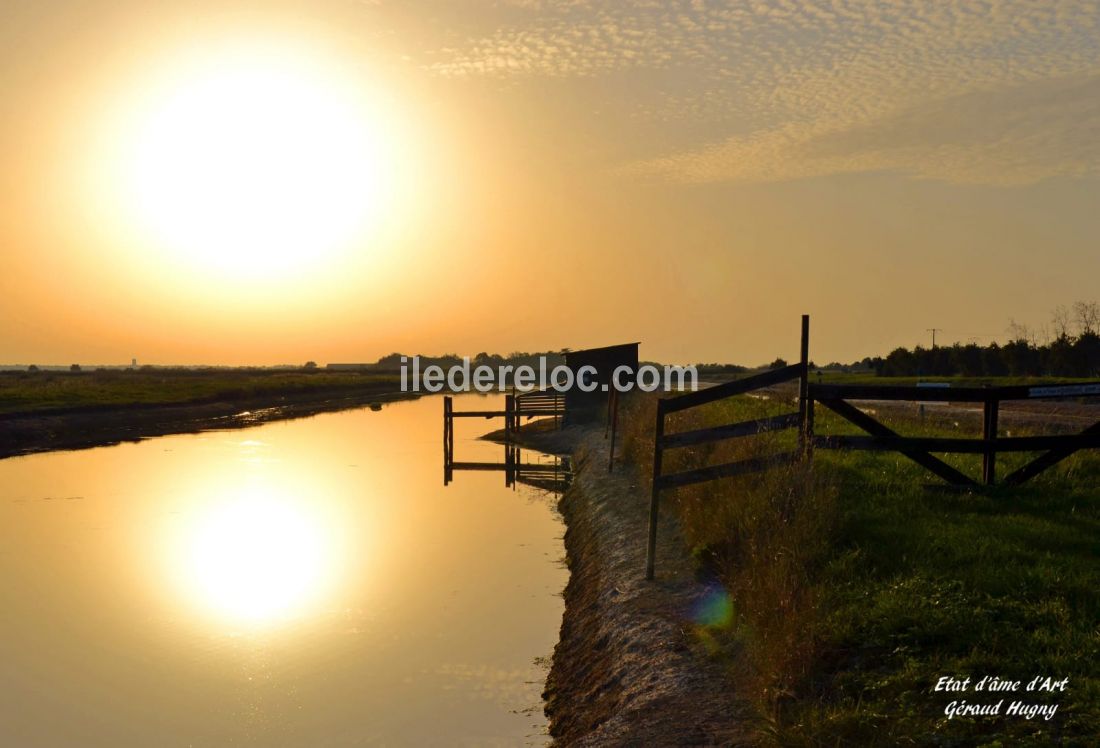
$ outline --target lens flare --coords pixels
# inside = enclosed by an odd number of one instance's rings
[[[693,610],[693,618],[695,622],[703,626],[717,628],[726,628],[732,624],[734,611],[732,599],[725,590],[717,586],[711,586],[707,591],[696,603]]]

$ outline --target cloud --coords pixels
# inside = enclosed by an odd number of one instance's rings
[[[1050,79],[991,91],[980,91],[921,103],[897,113],[854,125],[790,124],[741,137],[733,137],[716,144],[632,164],[623,170],[627,173],[662,176],[679,181],[777,181],[841,173],[892,171],[958,183],[1025,184],[1056,176],[1083,176],[1100,174],[1100,76]]]
[[[726,130],[728,137],[705,143],[652,143],[654,156],[623,167],[627,173],[687,181],[780,180],[840,172],[894,170],[950,181],[1019,184],[1059,175],[1095,174],[1100,169],[1097,153],[1100,6],[1093,1],[939,0],[746,0],[731,2],[539,3],[504,24],[435,55],[428,70],[445,77],[598,77],[617,70],[635,74],[633,88],[638,116],[654,120],[709,122],[708,132]],[[647,82],[662,80],[661,90],[646,91]]]

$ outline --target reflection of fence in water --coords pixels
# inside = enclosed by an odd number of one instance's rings
[[[514,488],[517,483],[552,492],[561,492],[568,486],[571,478],[571,467],[569,459],[530,451],[537,461],[532,461],[525,457],[521,448],[513,444],[503,444],[504,460],[500,462],[472,462],[454,461],[453,456],[453,441],[444,448],[444,485],[449,484],[454,478],[454,471],[503,471],[505,476],[505,486]]]
[[[504,471],[506,487],[514,487],[518,483],[550,491],[561,492],[568,486],[571,476],[569,459],[548,455],[529,450],[537,461],[525,460],[522,449],[510,440],[518,428],[521,417],[551,416],[558,424],[562,411],[561,396],[546,397],[543,393],[531,393],[539,396],[534,400],[522,403],[524,396],[507,395],[505,411],[454,411],[453,400],[450,396],[444,396],[443,451],[444,486],[452,482],[454,471]],[[454,417],[480,417],[484,418],[505,417],[505,429],[504,460],[500,462],[455,461],[454,456]]]

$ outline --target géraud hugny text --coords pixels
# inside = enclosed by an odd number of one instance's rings
[[[995,703],[969,703],[964,700],[951,701],[944,710],[949,719],[959,716],[997,716],[1016,717],[1030,720],[1041,716],[1045,721],[1053,718],[1058,709],[1059,704],[1036,704],[1013,699],[1005,708],[1005,698]],[[972,690],[979,692],[1015,692],[1021,689],[1022,682],[987,676],[975,683]],[[1049,677],[1036,677],[1027,684],[1026,691],[1033,692],[1038,691],[1043,692],[1065,691],[1069,679],[1056,680]],[[960,680],[946,676],[938,680],[935,691],[970,691],[970,678]]]

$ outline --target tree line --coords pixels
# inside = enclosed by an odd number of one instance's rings
[[[1011,320],[1009,326],[1009,341],[1003,344],[993,343],[984,346],[974,343],[926,348],[917,345],[914,349],[897,348],[884,358],[878,357],[865,359],[855,365],[873,369],[880,376],[1026,376],[1093,377],[1100,376],[1100,305],[1095,302],[1077,302],[1070,308],[1060,306],[1053,310],[1051,324],[1035,330]]]

